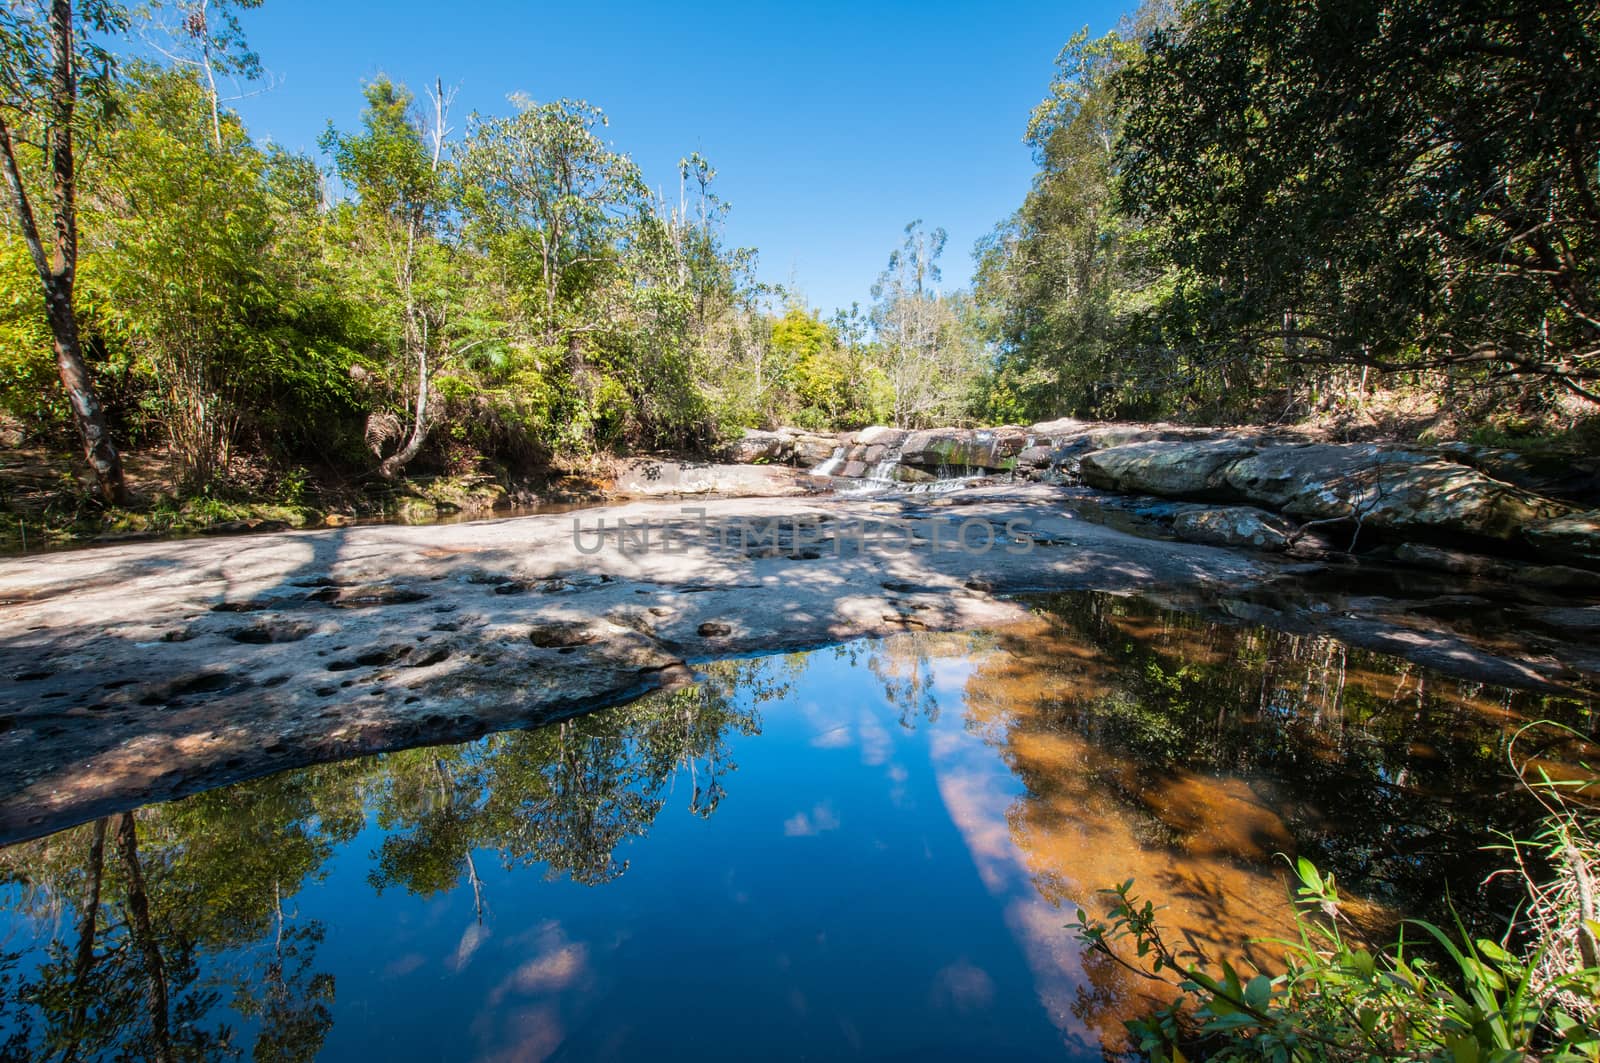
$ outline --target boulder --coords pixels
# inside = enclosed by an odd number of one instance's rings
[[[794,436],[780,432],[747,429],[742,438],[724,445],[722,455],[727,461],[744,464],[759,462],[780,462],[788,460],[794,453]]]
[[[902,443],[901,462],[932,468],[974,468],[1005,470],[1014,467],[1016,457],[1026,445],[1028,430],[1012,427],[994,429],[931,429],[911,433]]]
[[[1309,520],[1358,520],[1366,526],[1395,532],[1455,535],[1503,541],[1513,540],[1525,525],[1564,514],[1567,506],[1490,478],[1472,468],[1424,454],[1369,445],[1341,444],[1270,445],[1231,462],[1221,471],[1224,488],[1238,498]]]
[[[685,463],[642,458],[624,466],[613,483],[612,494],[621,497],[650,497],[713,494],[734,497],[777,497],[807,493],[811,489],[795,470],[780,466]]]
[[[872,426],[855,433],[852,437],[852,442],[861,445],[881,445],[887,447],[901,447],[911,433],[905,430],[879,426]]]
[[[1421,453],[1367,444],[1269,444],[1221,438],[1188,442],[1164,441],[1129,444],[1085,454],[1080,463],[1083,480],[1098,488],[1171,497],[1239,501],[1270,508],[1303,520],[1358,520],[1366,527],[1403,533],[1462,536],[1506,542],[1515,539],[1525,526],[1565,516],[1567,506],[1490,478],[1472,468]],[[1546,544],[1584,540],[1583,528],[1558,524],[1543,536]],[[1561,556],[1583,559],[1569,543]],[[1591,556],[1600,562],[1600,549]]]
[[[1295,540],[1298,528],[1294,523],[1264,510],[1246,506],[1189,508],[1174,517],[1173,532],[1186,541],[1213,545],[1248,548],[1278,552],[1288,549]]]
[[[1224,484],[1224,473],[1232,463],[1257,453],[1254,445],[1232,440],[1223,439],[1197,442],[1156,441],[1127,444],[1084,454],[1079,461],[1080,476],[1090,485],[1101,489],[1182,498],[1233,497]]]
[[[802,434],[793,437],[792,454],[797,464],[809,468],[828,460],[842,444],[838,437],[818,434]]]
[[[1523,529],[1523,537],[1539,554],[1553,559],[1600,567],[1600,509],[1584,512],[1564,514],[1530,524]]]

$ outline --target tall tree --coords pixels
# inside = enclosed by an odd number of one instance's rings
[[[1300,365],[1363,365],[1385,370],[1448,368],[1468,380],[1508,378],[1542,382],[1600,403],[1600,172],[1594,146],[1600,135],[1600,10],[1594,4],[1527,0],[1210,0],[1189,6],[1180,25],[1157,32],[1121,85],[1130,110],[1119,154],[1130,208],[1167,225],[1166,249],[1188,276],[1177,303],[1194,343],[1215,358],[1236,358],[1245,346]]]
[[[411,406],[411,423],[403,444],[380,463],[380,475],[392,480],[419,454],[428,436],[430,383],[435,366],[429,351],[441,347],[448,308],[421,280],[429,256],[437,249],[437,230],[445,204],[446,184],[441,175],[444,146],[449,133],[448,110],[454,94],[437,79],[429,100],[431,113],[425,120],[413,113],[414,98],[406,87],[381,76],[366,88],[367,105],[361,134],[346,135],[329,130],[323,145],[332,153],[339,173],[358,193],[358,214],[364,239],[373,239],[384,254],[381,284],[398,315],[398,336],[404,362],[415,367],[416,388]],[[374,422],[368,437],[377,451],[388,436],[402,434],[381,418]]]
[[[75,137],[84,121],[103,121],[112,99],[112,56],[99,41],[126,28],[126,8],[110,0],[82,0],[75,10],[72,0],[50,0],[46,3],[9,3],[0,9],[0,147],[14,213],[40,280],[60,378],[103,500],[114,505],[127,501],[122,464],[84,356],[75,297],[78,262],[78,161]],[[41,232],[29,165],[18,149],[38,148],[47,174],[48,236]],[[88,28],[89,34],[79,32],[79,22]]]
[[[582,101],[566,99],[544,104],[518,97],[518,114],[505,118],[474,117],[465,143],[459,148],[457,166],[469,237],[486,253],[520,296],[520,308],[544,354],[560,362],[566,395],[554,414],[567,428],[565,443],[582,446],[593,441],[593,424],[605,384],[590,366],[590,351],[598,338],[613,330],[627,293],[622,289],[619,244],[648,203],[640,171],[629,157],[614,151],[600,136],[608,121],[600,109]]]
[[[922,426],[933,420],[957,418],[963,413],[969,387],[978,365],[979,352],[958,315],[956,301],[941,293],[939,261],[947,238],[944,229],[925,230],[919,219],[906,225],[903,245],[891,254],[887,267],[871,290],[876,303],[873,316],[891,396],[890,414],[895,425],[902,427]]]

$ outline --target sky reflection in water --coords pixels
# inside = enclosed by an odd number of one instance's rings
[[[1529,814],[1501,773],[1507,739],[1522,719],[1556,715],[1593,733],[1592,706],[1452,681],[1323,639],[1216,625],[1126,599],[1074,594],[1043,603],[1036,625],[1000,633],[922,635],[709,666],[702,685],[543,729],[297,771],[137,812],[131,847],[121,816],[106,822],[91,962],[78,965],[96,833],[92,825],[0,851],[0,1054],[60,1053],[75,1039],[85,1060],[120,1045],[136,1056],[285,1059],[881,1058],[1100,1058],[1146,988],[1078,947],[1065,927],[1078,903],[1100,908],[1096,890],[1130,877],[1162,905],[1176,939],[1209,951],[1280,931],[1286,913],[1280,852],[1309,854],[1365,897],[1354,917],[1380,928],[1398,911],[1430,913],[1449,884],[1470,918],[1491,920],[1503,899],[1476,888],[1491,860],[1475,846]],[[1551,745],[1552,763],[1581,752]]]

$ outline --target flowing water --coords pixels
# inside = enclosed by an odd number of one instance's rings
[[[1511,740],[1525,721],[1555,717],[1593,736],[1594,704],[1458,681],[1324,638],[1217,624],[1134,600],[1081,593],[1039,600],[1034,623],[1004,631],[896,636],[800,653],[704,664],[699,684],[535,730],[278,774],[0,850],[0,1058],[122,1057],[387,1059],[1096,1059],[1120,1045],[1120,1022],[1150,1004],[1146,985],[1079,946],[1066,928],[1079,904],[1100,911],[1099,890],[1128,878],[1161,906],[1171,941],[1271,962],[1271,948],[1250,942],[1282,931],[1286,917],[1283,853],[1310,856],[1359,898],[1349,916],[1378,933],[1400,914],[1438,914],[1449,896],[1470,922],[1492,925],[1515,896],[1480,884],[1496,857],[1478,848],[1534,814],[1506,771],[1508,755],[1532,756],[1555,772],[1595,751],[1545,730]],[[99,904],[83,919],[98,867]]]

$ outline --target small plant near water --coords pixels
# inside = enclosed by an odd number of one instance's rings
[[[1073,931],[1091,948],[1145,978],[1168,983],[1181,992],[1174,1004],[1126,1024],[1138,1049],[1157,1063],[1185,1063],[1188,1059],[1292,1061],[1423,1061],[1443,1063],[1515,1063],[1538,1059],[1563,1062],[1600,1060],[1600,969],[1594,883],[1600,855],[1593,808],[1562,794],[1580,786],[1551,780],[1541,772],[1538,782],[1527,784],[1548,812],[1537,834],[1502,846],[1513,858],[1505,873],[1523,877],[1529,898],[1499,941],[1472,937],[1458,918],[1452,932],[1427,921],[1406,920],[1395,943],[1373,949],[1350,934],[1336,882],[1303,858],[1293,863],[1296,938],[1272,941],[1284,950],[1284,972],[1273,974],[1223,961],[1184,963],[1163,939],[1154,904],[1134,895],[1132,879],[1106,891],[1114,900],[1104,921],[1080,911]]]

